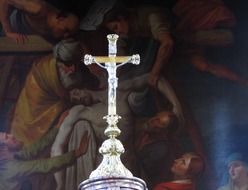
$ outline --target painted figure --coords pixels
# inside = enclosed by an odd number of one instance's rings
[[[133,10],[130,10],[122,6],[122,7],[115,6],[107,12],[104,16],[102,26],[113,32],[117,34],[121,37],[149,37],[159,41],[160,44],[157,53],[152,69],[149,76],[149,83],[152,87],[157,88],[156,85],[160,75],[162,67],[169,62],[169,59],[172,52],[173,46],[173,40],[171,36],[170,31],[169,22],[165,15],[165,11],[157,7],[140,7]]]
[[[94,132],[96,139],[95,145],[91,148],[89,147],[87,154],[94,155],[101,142],[106,138],[104,135],[104,131],[106,127],[106,122],[101,118],[107,114],[107,90],[97,91],[93,91],[86,89],[77,90],[74,96],[78,96],[78,98],[86,100],[92,103],[92,104],[88,106],[80,105],[75,106],[70,109],[68,116],[64,120],[61,125],[61,129],[53,145],[52,150],[52,155],[59,155],[63,153],[61,146],[66,139],[67,134],[71,127],[78,121],[86,121],[90,125]],[[127,150],[123,156],[123,160],[126,165],[129,169],[134,170],[133,168],[137,168],[134,165],[133,140],[134,136],[133,132],[134,124],[134,115],[129,106],[128,99],[130,92],[138,91],[147,88],[148,82],[148,74],[137,77],[132,78],[134,79],[120,81],[118,85],[117,92],[117,99],[118,97],[117,106],[117,112],[122,118],[120,121],[118,126],[122,131],[120,138],[124,144]],[[165,100],[167,98],[173,106],[173,112],[180,118],[179,120],[183,122],[183,116],[181,112],[180,104],[178,101],[176,96],[168,83],[164,79],[160,78],[158,84],[158,88]],[[96,166],[96,156],[94,156],[94,159],[88,160],[84,163],[88,165]],[[85,173],[85,179],[88,177],[90,173]],[[94,168],[93,168],[87,172],[91,172]],[[82,178],[83,181],[83,176],[79,176]]]
[[[53,142],[56,135],[58,131],[58,126],[52,129],[44,136],[39,140],[27,147],[23,147],[23,142],[17,140],[13,135],[6,133],[0,132],[0,152],[1,150],[0,159],[0,189],[7,189],[9,190],[20,189],[22,183],[30,176],[37,174],[45,174],[57,171],[75,162],[77,158],[84,154],[87,150],[88,145],[89,137],[86,133],[82,136],[80,146],[75,150],[67,153],[63,155],[57,157],[38,159],[33,159],[37,155]]]
[[[27,0],[23,1],[13,0],[0,0],[0,18],[2,26],[6,36],[14,40],[19,43],[26,42],[28,34],[37,34],[47,39],[59,40],[60,39],[67,38],[73,35],[78,31],[79,25],[79,20],[77,16],[71,13],[68,13],[61,11],[49,4],[45,1]]]
[[[212,0],[208,1],[204,0],[178,0],[173,8],[173,12],[177,18],[175,34],[176,38],[180,45],[180,46],[185,47],[181,50],[188,55],[190,63],[197,69],[203,72],[207,72],[215,76],[242,84],[246,85],[248,84],[248,80],[240,76],[236,73],[224,65],[212,63],[206,58],[206,49],[216,47],[228,47],[234,43],[234,37],[232,31],[236,23],[236,19],[234,15],[228,7],[224,3],[222,0]]]
[[[194,153],[186,153],[179,158],[175,160],[171,168],[171,172],[173,173],[174,177],[173,181],[165,182],[161,183],[156,186],[155,186],[154,190],[196,190],[196,188],[195,183],[198,176],[203,172],[204,168],[204,162],[202,158],[198,155]]]
[[[73,71],[73,62],[75,63],[79,59],[78,55],[80,46],[78,42],[69,40],[63,40],[54,49],[56,53],[48,55],[33,63],[33,65],[27,76],[26,81],[17,102],[10,128],[11,128],[11,132],[15,137],[26,145],[31,144],[45,134],[54,123],[61,113],[67,109],[71,105],[67,105],[70,101],[67,90],[72,86],[72,82],[62,82],[66,80],[60,78],[65,77],[65,74],[71,80],[70,75],[72,69]],[[72,65],[65,66],[70,63]],[[63,69],[67,67],[67,70]],[[69,86],[63,86],[67,84]],[[61,68],[62,64],[63,68]]]
[[[91,82],[93,81],[89,74],[81,68],[78,74],[77,71],[76,66],[81,57],[80,53],[81,45],[76,41],[72,39],[66,39],[58,43],[54,48],[54,54],[49,55],[34,63],[32,68],[27,77],[26,82],[17,102],[11,126],[11,132],[18,140],[22,141],[25,145],[29,145],[33,143],[42,136],[49,130],[53,128],[61,114],[73,104],[75,103],[88,104],[83,100],[76,102],[74,100],[72,96],[70,99],[70,91],[77,85],[81,87],[89,85],[94,86]],[[86,131],[74,126],[75,131],[80,131],[81,136]],[[95,140],[89,128],[88,132],[92,137],[90,141]],[[80,141],[76,144],[74,144],[74,149],[79,146]],[[82,78],[82,76],[86,78],[88,82],[85,85],[85,81]],[[58,184],[60,184],[58,181],[56,178]],[[58,186],[59,189],[62,186]]]
[[[140,120],[145,120],[144,124],[140,126],[137,126],[141,122],[137,122],[136,126],[137,133],[137,137],[135,141],[136,146],[136,150],[138,157],[139,162],[141,166],[141,169],[144,173],[144,177],[147,178],[147,182],[148,186],[152,186],[162,179],[169,179],[169,167],[171,163],[177,156],[181,154],[182,149],[183,148],[179,146],[179,142],[175,138],[175,134],[178,129],[178,120],[175,114],[168,110],[163,110],[165,111],[160,111],[155,115],[147,119],[143,118]]]
[[[246,161],[244,160],[243,156],[239,153],[234,153],[230,155],[229,155],[226,162],[227,168],[227,173],[225,173],[223,178],[225,185],[217,189],[220,190],[247,190],[248,188],[248,165]]]

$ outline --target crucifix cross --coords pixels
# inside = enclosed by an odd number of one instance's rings
[[[108,56],[94,56],[86,54],[84,58],[84,63],[87,65],[94,63],[102,68],[107,70],[108,74],[108,115],[104,117],[107,120],[108,126],[104,132],[110,139],[105,140],[99,150],[99,151],[103,156],[103,160],[96,170],[91,173],[90,178],[98,177],[132,176],[131,172],[127,170],[123,164],[121,163],[120,156],[124,151],[124,148],[120,141],[116,138],[121,132],[117,125],[118,121],[120,117],[116,113],[116,91],[118,84],[118,79],[116,75],[117,68],[129,62],[138,65],[140,61],[140,57],[138,54],[130,56],[116,56],[117,52],[117,48],[116,46],[118,38],[118,35],[114,34],[107,35],[108,43]]]
[[[116,125],[117,122],[119,117],[116,113],[116,91],[118,84],[118,79],[116,75],[117,68],[129,62],[130,62],[137,65],[140,63],[140,57],[138,54],[130,56],[116,56],[117,52],[117,48],[116,46],[118,38],[118,34],[109,34],[108,36],[107,34],[108,44],[108,56],[94,56],[94,57],[88,54],[85,55],[84,59],[84,63],[87,65],[94,63],[95,63],[102,68],[106,69],[108,73],[108,114],[105,118],[106,118],[109,125],[112,126]]]

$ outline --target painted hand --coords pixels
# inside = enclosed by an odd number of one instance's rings
[[[87,152],[89,142],[89,138],[90,138],[87,131],[86,131],[83,135],[81,139],[80,145],[78,149],[75,150],[75,156],[78,157],[79,157]]]
[[[16,42],[16,43],[21,44],[19,43],[23,44],[28,41],[28,39],[27,35],[20,34],[20,33],[19,33],[10,32],[6,33],[6,36],[10,38]]]

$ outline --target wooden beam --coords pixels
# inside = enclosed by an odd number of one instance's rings
[[[52,51],[53,45],[45,40],[39,36],[33,35],[27,35],[28,39],[25,43],[21,44],[18,44],[14,41],[7,37],[0,37],[0,54],[19,53],[25,53],[44,52],[48,52]]]

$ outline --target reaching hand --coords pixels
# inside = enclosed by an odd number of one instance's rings
[[[88,148],[89,141],[89,137],[88,132],[87,130],[83,135],[81,139],[80,145],[78,149],[75,150],[75,155],[76,157],[80,157],[81,155],[85,154]]]
[[[155,74],[153,74],[152,72],[149,74],[148,83],[152,88],[157,89],[157,85],[159,77],[159,75]]]
[[[15,42],[19,44],[20,43],[25,44],[23,43],[27,42],[28,39],[26,35],[21,34],[19,33],[9,32],[5,34],[7,35],[6,36],[10,38],[15,41]]]

